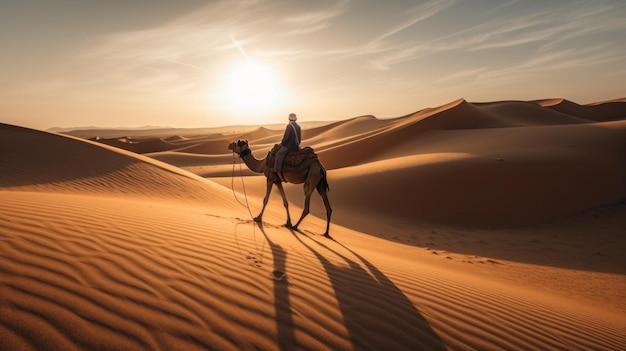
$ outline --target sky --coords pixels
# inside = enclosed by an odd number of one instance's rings
[[[301,121],[342,120],[363,115],[394,118],[463,98],[471,102],[563,98],[582,104],[626,97],[626,1],[597,0],[585,1],[483,0],[338,0],[334,1],[256,0],[233,1],[168,0],[98,1],[78,0],[0,1],[0,122],[38,129],[90,126],[109,127],[167,126],[180,127],[215,127],[233,125],[286,123],[288,114],[294,111]]]

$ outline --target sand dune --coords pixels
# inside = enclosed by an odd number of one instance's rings
[[[549,99],[537,102],[542,106],[546,106],[550,109],[570,115],[575,116],[589,120],[598,121],[608,121],[620,119],[623,119],[623,103],[626,102],[626,99],[617,99],[610,101],[587,105],[579,105],[573,102],[563,99]]]
[[[304,129],[305,144],[313,146],[329,170],[333,241],[320,236],[326,226],[320,199],[313,199],[312,212],[297,232],[283,227],[285,213],[278,195],[273,195],[261,225],[251,221],[246,202],[254,215],[260,209],[266,181],[248,170],[226,149],[227,141],[248,138],[256,156],[262,159],[283,131],[264,127],[185,134],[184,130],[141,131],[143,136],[106,134],[125,145],[148,139],[172,148],[142,155],[94,141],[0,124],[0,350],[61,349],[121,349],[404,350],[620,350],[626,348],[626,265],[624,261],[626,216],[626,103],[623,99],[583,106],[561,99],[472,103],[461,100],[386,121],[368,115]],[[292,216],[302,210],[302,187],[286,185]]]
[[[376,156],[364,165],[344,168],[333,173],[336,182],[344,182],[353,186],[336,186],[339,199],[347,199],[353,205],[383,212],[453,224],[491,225],[532,223],[581,211],[585,209],[618,201],[626,196],[624,177],[623,151],[626,146],[626,122],[617,122],[611,125],[597,126],[579,125],[552,127],[547,131],[541,128],[509,129],[503,130],[487,129],[479,131],[432,132],[422,140],[408,141]],[[351,191],[350,196],[343,196],[342,191]],[[367,201],[372,194],[376,201]],[[403,194],[399,198],[390,194]],[[368,193],[361,189],[372,189]]]
[[[167,141],[159,138],[152,138],[140,140],[137,140],[127,137],[117,138],[106,139],[100,138],[92,140],[108,145],[141,154],[175,149],[178,147]]]
[[[0,161],[3,171],[0,177],[0,186],[3,190],[14,191],[37,191],[84,194],[127,195],[174,199],[186,201],[214,201],[225,203],[215,195],[229,195],[227,190],[203,179],[194,174],[186,172],[176,167],[130,152],[79,139],[7,125],[0,124],[0,131],[3,137]]]

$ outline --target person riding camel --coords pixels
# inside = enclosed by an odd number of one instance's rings
[[[297,117],[295,113],[291,113],[289,116],[289,123],[286,127],[281,143],[281,147],[276,153],[274,169],[277,173],[281,180],[284,181],[282,174],[283,162],[286,155],[289,151],[299,150],[300,146],[301,138],[301,127],[296,123]]]

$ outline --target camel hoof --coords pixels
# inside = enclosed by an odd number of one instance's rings
[[[327,238],[332,240],[333,238],[327,233],[323,234],[323,236]]]
[[[260,217],[256,217],[252,220],[254,220],[254,222],[260,223],[262,222],[262,218]]]
[[[293,229],[295,228],[292,224],[288,222],[289,223],[287,223],[284,225],[286,228]]]

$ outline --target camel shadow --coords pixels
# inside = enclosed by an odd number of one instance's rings
[[[291,232],[301,244],[313,253],[322,264],[329,278],[335,293],[353,348],[357,350],[446,350],[443,342],[430,325],[404,293],[382,272],[370,262],[344,245],[333,240],[339,246],[355,257],[351,258],[306,235],[300,235],[292,230]],[[343,259],[349,267],[335,265],[321,253],[320,249],[324,250]],[[307,243],[300,237],[304,237],[312,243]],[[321,248],[316,250],[314,246]]]
[[[255,222],[255,227],[260,230],[269,245],[273,259],[274,265],[272,275],[274,286],[275,309],[278,337],[278,346],[281,351],[296,350],[296,343],[293,318],[291,310],[288,278],[286,274],[286,268],[287,252],[278,244],[272,241],[268,235],[260,222]]]

